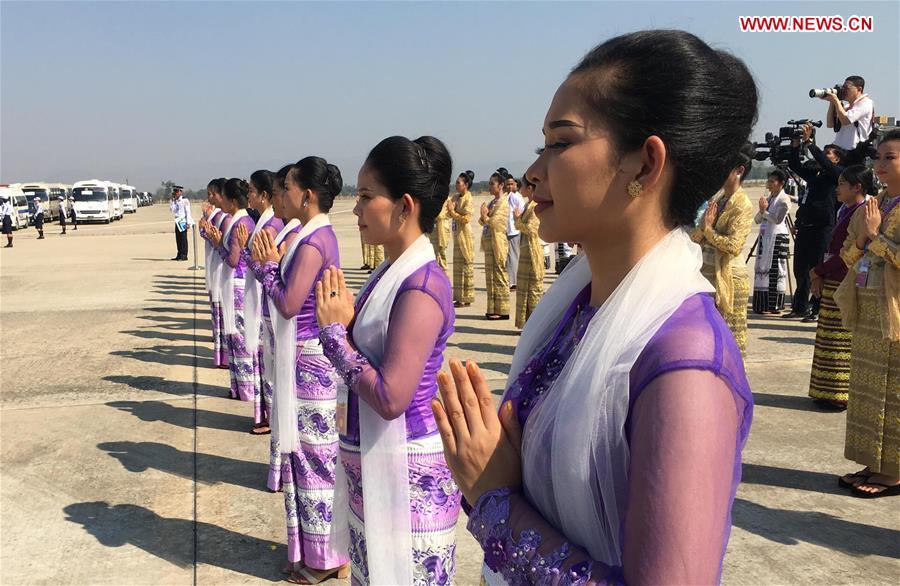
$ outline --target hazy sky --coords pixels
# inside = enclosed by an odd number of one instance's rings
[[[553,93],[570,69],[589,48],[617,34],[648,28],[680,28],[693,32],[716,47],[729,49],[747,62],[760,86],[761,112],[756,138],[794,117],[824,118],[826,103],[806,97],[810,88],[838,84],[849,74],[863,75],[879,114],[900,115],[898,2],[749,2],[443,3],[79,2],[3,2],[0,13],[0,182],[45,180],[71,182],[92,177],[129,182],[151,192],[166,178],[197,189],[214,176],[247,176],[257,168],[273,169],[315,153],[337,164],[351,185],[368,150],[385,136],[434,134],[449,144],[456,173],[470,167],[481,181],[499,165],[521,174],[542,141],[540,126]],[[737,15],[836,15],[873,15],[874,33],[740,33]]]

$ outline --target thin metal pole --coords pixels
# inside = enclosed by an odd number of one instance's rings
[[[192,237],[193,259],[194,260],[193,265],[189,270],[201,270],[205,268],[204,266],[198,264],[198,251],[197,234],[196,223],[190,227],[192,232]]]

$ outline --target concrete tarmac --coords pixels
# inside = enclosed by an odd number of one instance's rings
[[[249,435],[252,406],[227,399],[228,372],[213,368],[208,306],[202,271],[188,270],[192,263],[168,261],[176,252],[168,206],[156,204],[111,225],[87,225],[61,236],[57,225],[46,226],[46,240],[37,241],[34,229],[15,233],[15,247],[0,254],[0,584],[254,584],[278,581],[286,555],[282,496],[265,489],[269,438]],[[818,411],[806,395],[816,325],[751,315],[748,372],[756,403],[754,423],[744,458],[744,478],[733,511],[734,526],[725,562],[724,584],[889,584],[900,578],[900,499],[854,499],[836,485],[836,476],[860,467],[842,458],[845,414]],[[477,303],[459,311],[447,357],[478,359],[497,393],[502,390],[518,335],[511,322],[485,322],[483,268],[476,266]],[[337,202],[332,216],[341,244],[342,260],[353,288],[363,284],[359,238],[349,200]],[[463,515],[458,530],[458,585],[478,584],[481,550],[465,530]]]

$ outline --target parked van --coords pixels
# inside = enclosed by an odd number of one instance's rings
[[[113,220],[118,220],[124,217],[124,213],[120,196],[119,184],[113,182],[105,181],[110,195],[110,200],[113,206]]]
[[[19,184],[7,185],[0,185],[0,196],[8,198],[13,208],[14,213],[11,219],[13,228],[15,230],[27,228],[29,221],[29,215],[28,202]]]
[[[138,202],[137,193],[133,186],[125,185],[120,185],[120,197],[122,202],[123,212],[128,213],[136,213],[139,206]]]
[[[34,202],[34,198],[39,198],[43,201],[44,207],[44,218],[46,222],[51,222],[59,218],[58,200],[58,196],[67,197],[68,193],[64,185],[56,183],[52,184],[48,183],[31,182],[20,184],[29,205],[29,211],[32,215],[35,209]]]
[[[95,179],[76,182],[73,187],[72,191],[77,218],[79,222],[90,221],[99,221],[108,224],[115,218],[115,208],[110,196],[110,190],[107,182]]]

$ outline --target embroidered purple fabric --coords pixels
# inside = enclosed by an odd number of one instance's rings
[[[741,451],[747,439],[752,416],[752,398],[739,350],[709,295],[696,295],[686,300],[652,338],[632,368],[626,437],[631,451],[627,505],[620,530],[623,567],[611,567],[592,559],[586,550],[549,524],[528,499],[528,487],[487,491],[472,508],[468,528],[483,546],[487,567],[502,574],[509,584],[615,584],[627,582],[709,583],[718,581],[731,526],[731,508],[741,475]],[[596,310],[589,305],[590,291],[588,287],[575,300],[552,338],[533,358],[507,392],[522,425],[556,379]]]
[[[220,256],[235,272],[235,278],[244,278],[247,267],[246,263],[242,262],[241,251],[242,250],[237,239],[235,231],[238,225],[244,225],[248,232],[251,234],[255,226],[254,220],[248,216],[244,216],[237,220],[237,224],[230,232],[227,241],[223,241],[217,249]],[[233,217],[229,216],[223,221],[222,228],[223,235],[228,228],[233,222]]]
[[[263,268],[263,287],[279,312],[286,318],[297,316],[297,340],[305,340],[317,337],[319,332],[315,311],[315,286],[326,269],[332,266],[340,268],[340,260],[338,242],[332,227],[328,225],[320,228],[304,237],[290,260],[283,279],[278,265],[274,263],[266,263]],[[290,248],[296,235],[286,237],[287,248]]]
[[[250,257],[248,262],[248,266],[254,273],[259,282],[263,284],[266,274],[265,265],[258,263]],[[278,224],[274,224],[275,219],[272,220],[272,226],[278,226],[278,230],[271,234],[275,239],[283,228],[284,224],[283,219],[277,218]],[[291,230],[285,238],[289,242],[295,237],[296,233],[302,228],[298,225]],[[268,301],[262,303],[262,315],[265,317],[270,317]],[[264,229],[268,230],[268,226]]]
[[[434,435],[437,431],[430,403],[437,391],[436,375],[442,364],[447,341],[453,331],[455,318],[450,281],[435,261],[424,265],[405,280],[398,291],[391,312],[382,364],[377,369],[352,345],[352,323],[349,338],[344,327],[324,327],[320,335],[324,352],[353,391],[348,398],[348,428],[343,440],[353,445],[359,445],[358,404],[360,396],[385,419],[394,419],[405,412],[408,440]],[[362,307],[378,280],[357,298],[357,311]]]

